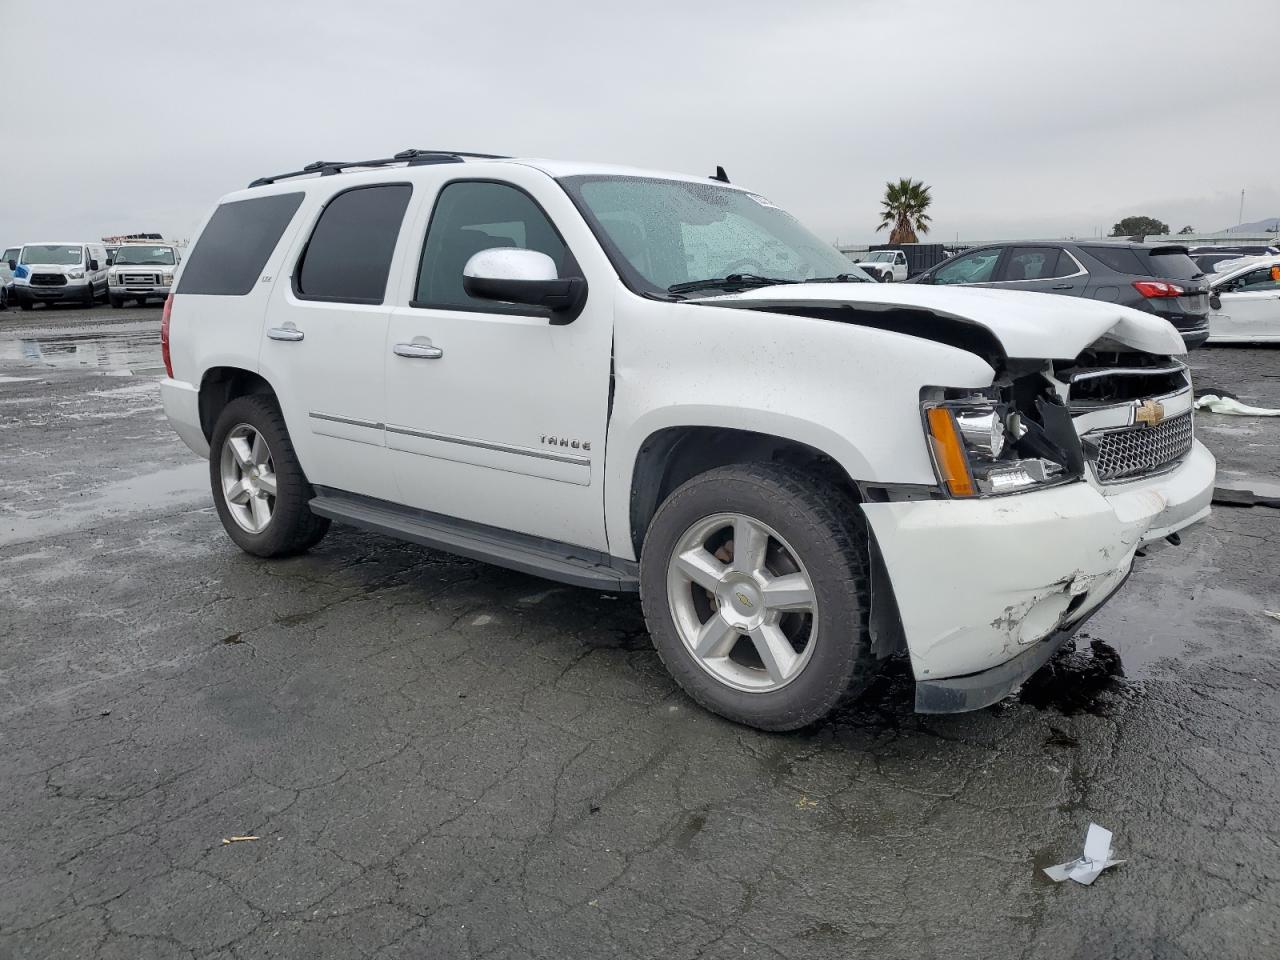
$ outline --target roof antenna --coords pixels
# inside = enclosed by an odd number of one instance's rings
[[[723,166],[717,165],[715,175],[709,178],[713,180],[725,183],[731,183]]]

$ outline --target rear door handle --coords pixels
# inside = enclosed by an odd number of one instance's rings
[[[442,349],[431,345],[429,341],[425,342],[396,343],[392,350],[397,356],[414,359],[439,359],[443,357],[444,353]]]
[[[1065,283],[1063,284],[1056,284],[1051,288],[1055,290],[1072,289],[1074,285]]]
[[[304,340],[304,333],[300,330],[291,322],[287,322],[279,327],[275,327],[267,329],[267,336],[271,339],[278,341],[289,342],[296,342]]]

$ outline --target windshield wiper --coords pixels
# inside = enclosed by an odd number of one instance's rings
[[[847,273],[843,273],[832,277],[821,277],[808,279],[802,282],[809,283],[846,282],[855,282],[859,283],[868,282],[875,282],[866,277]]]
[[[670,285],[667,289],[669,293],[677,294],[708,287],[742,288],[760,286],[790,284],[800,282],[795,280],[773,278],[747,273],[735,273],[723,277],[683,282]]]

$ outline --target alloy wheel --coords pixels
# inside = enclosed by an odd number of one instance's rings
[[[275,506],[277,493],[277,483],[271,452],[262,433],[251,425],[242,423],[233,428],[227,435],[223,443],[220,461],[220,475],[223,495],[230,514],[239,527],[250,533],[262,533],[270,523]]]
[[[770,692],[786,686],[802,672],[813,654],[818,628],[818,608],[813,582],[797,554],[777,532],[759,520],[738,513],[721,513],[699,520],[679,537],[668,561],[667,597],[677,632],[696,663],[722,683],[747,692]]]

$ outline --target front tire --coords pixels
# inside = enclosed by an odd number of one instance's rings
[[[308,504],[315,494],[298,461],[279,407],[271,397],[249,394],[230,401],[219,416],[210,442],[210,478],[215,507],[230,538],[245,551],[259,557],[280,557],[301,553],[318,543],[328,531],[330,520],[313,515]]]
[[[792,730],[820,720],[845,698],[863,691],[878,671],[867,624],[869,605],[865,535],[856,503],[837,488],[794,468],[776,464],[744,464],[714,469],[683,484],[661,505],[647,533],[641,559],[641,598],[646,621],[658,654],[681,687],[700,705],[731,720],[765,730]]]

